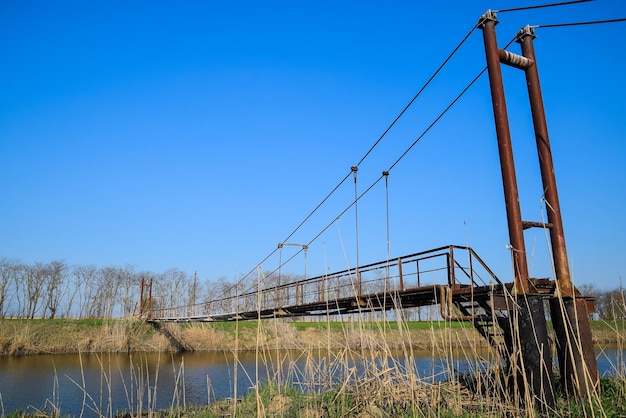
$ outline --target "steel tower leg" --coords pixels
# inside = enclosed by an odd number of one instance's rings
[[[552,156],[533,42],[535,36],[533,29],[527,26],[520,31],[516,40],[521,44],[522,55],[535,63],[525,70],[528,91],[546,205],[547,218],[550,226],[549,231],[557,285],[557,293],[551,303],[551,313],[555,330],[561,376],[566,390],[571,394],[585,396],[594,389],[598,382],[598,372],[585,299],[576,296],[570,276],[562,220]]]
[[[515,284],[512,307],[509,316],[512,337],[508,347],[510,355],[509,363],[512,367],[513,380],[518,382],[517,387],[522,399],[529,400],[542,410],[547,410],[554,405],[554,399],[552,363],[542,296],[530,293],[530,283],[527,264],[524,237],[523,233],[524,227],[521,215],[511,139],[500,62],[500,51],[497,45],[495,26],[497,22],[495,14],[488,12],[481,19],[480,24],[483,34],[487,63],[502,176],[509,233],[513,262]]]

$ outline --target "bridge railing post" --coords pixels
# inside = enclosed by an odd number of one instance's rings
[[[449,246],[449,277],[450,283],[449,283],[451,288],[455,288],[457,286],[456,279],[455,265],[454,250],[454,246],[450,245],[452,246]]]

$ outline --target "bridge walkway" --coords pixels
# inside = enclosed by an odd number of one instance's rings
[[[454,245],[451,245],[324,275],[281,284],[280,277],[267,277],[252,284],[242,292],[235,287],[218,299],[192,305],[169,308],[151,309],[147,315],[147,320],[155,322],[212,322],[310,316],[331,316],[416,308],[426,306],[439,305],[442,318],[446,320],[471,321],[480,334],[498,349],[503,349],[510,327],[508,323],[508,312],[513,299],[509,297],[514,284],[501,282],[472,248]],[[532,280],[534,293],[549,295],[554,292],[555,282],[547,279]]]

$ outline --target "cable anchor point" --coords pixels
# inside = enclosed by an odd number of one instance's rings
[[[535,40],[536,36],[533,26],[527,25],[526,25],[516,34],[515,38],[515,42],[520,43],[522,43],[524,38],[528,36],[532,37],[530,38]]]
[[[493,21],[495,26],[499,23],[496,16],[496,12],[489,9],[479,18],[477,26],[478,27],[482,29],[487,21]]]

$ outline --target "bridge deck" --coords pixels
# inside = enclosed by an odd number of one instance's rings
[[[265,277],[264,281],[249,286],[246,292],[227,294],[218,299],[194,305],[150,310],[147,319],[151,321],[190,322],[224,321],[306,316],[335,315],[412,308],[439,304],[443,318],[465,320],[492,314],[486,306],[495,304],[505,309],[505,297],[513,285],[502,283],[471,248],[451,245],[423,252],[295,282],[280,283],[280,277]],[[535,289],[536,293],[547,293],[553,291],[554,283],[548,280],[537,280]],[[461,307],[461,314],[454,314],[452,306]],[[263,287],[263,283],[273,280],[273,284]],[[472,305],[471,312],[466,307]]]

